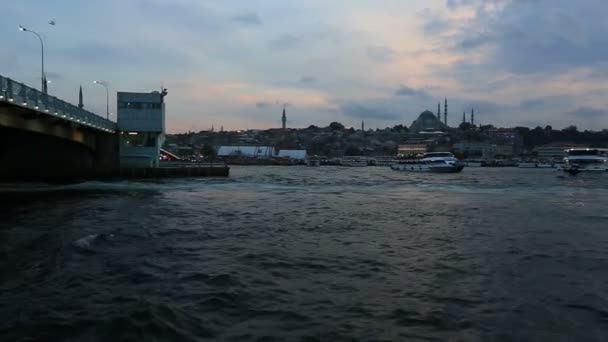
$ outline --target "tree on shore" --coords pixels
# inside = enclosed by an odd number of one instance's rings
[[[214,158],[217,156],[217,152],[215,150],[212,146],[208,144],[204,144],[202,148],[201,149],[201,154],[205,157],[210,158]]]

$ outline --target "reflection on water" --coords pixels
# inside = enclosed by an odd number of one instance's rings
[[[558,178],[554,170],[539,170],[470,168],[459,174],[432,175],[399,173],[383,168],[233,167],[230,178],[144,182],[88,183],[50,188],[36,186],[2,185],[0,223],[0,337],[4,340],[193,340],[206,339],[244,341],[449,340],[475,341],[564,340],[604,341],[608,331],[608,231],[608,178]]]

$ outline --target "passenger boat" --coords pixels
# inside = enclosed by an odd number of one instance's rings
[[[519,162],[517,165],[520,168],[553,168],[555,167],[555,163],[551,162],[552,161],[538,160],[524,160]]]
[[[398,160],[390,166],[392,170],[411,172],[424,172],[447,173],[454,173],[461,172],[465,165],[459,161],[451,152],[431,152],[429,153],[425,153],[422,157],[414,159],[409,159]]]
[[[573,148],[565,150],[564,164],[563,171],[572,174],[576,174],[580,172],[608,172],[608,148]]]
[[[342,166],[355,167],[364,167],[368,166],[368,164],[366,160],[360,159],[349,159],[345,160],[342,160],[341,164]]]

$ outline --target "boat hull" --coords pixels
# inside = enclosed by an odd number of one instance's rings
[[[432,166],[420,164],[394,164],[390,166],[392,170],[404,172],[416,172],[439,173],[459,173],[464,169],[464,165],[460,164],[459,165],[439,166]]]

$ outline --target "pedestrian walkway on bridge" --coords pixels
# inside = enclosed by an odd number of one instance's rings
[[[47,94],[6,77],[0,75],[0,102],[4,102],[34,111],[44,115],[48,115],[96,130],[114,133],[117,131],[117,124],[91,112],[87,111],[72,104]]]

